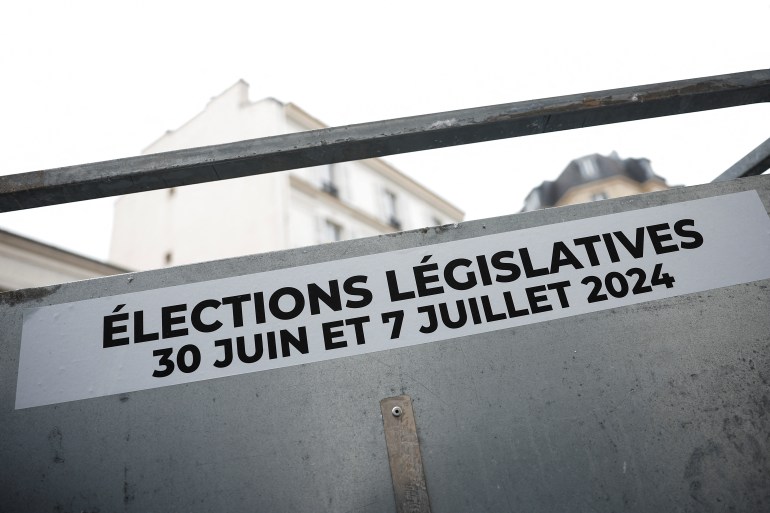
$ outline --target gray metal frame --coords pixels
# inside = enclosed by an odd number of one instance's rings
[[[715,182],[726,181],[749,176],[753,176],[761,174],[770,168],[770,138],[769,138],[749,153],[723,173],[712,181]]]
[[[767,209],[770,204],[770,176],[754,178],[402,233],[396,235],[286,251],[0,294],[0,501],[3,511],[416,511],[442,511],[766,511],[770,498],[770,389],[766,378],[770,375],[770,279],[762,281],[429,344],[258,373],[15,411],[14,403],[24,309],[233,276],[445,242],[747,190],[757,190]],[[0,178],[0,212],[383,155],[639,119],[770,101],[770,70],[757,71],[362,124],[11,176]],[[767,166],[768,140],[719,179],[756,174]],[[392,414],[408,398],[408,415]]]
[[[9,211],[240,177],[291,169],[471,143],[736,106],[770,101],[770,69],[746,72],[483,107],[317,130],[225,144],[5,176],[0,178],[0,212]]]
[[[766,207],[770,207],[770,175],[699,186],[377,237],[79,282],[0,294],[0,506],[4,513],[48,511],[204,512],[311,511],[374,513],[396,510],[380,400],[402,394],[411,396],[431,510],[437,513],[499,512],[724,511],[766,512],[770,490],[770,338],[770,280],[735,286],[473,336],[301,366],[15,411],[14,404],[23,310],[29,308],[202,281],[459,240],[747,190],[757,190]]]

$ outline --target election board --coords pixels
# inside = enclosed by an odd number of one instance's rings
[[[254,503],[268,510],[383,511],[392,501],[377,401],[392,394],[412,395],[431,501],[437,511],[471,511],[473,490],[483,490],[481,511],[525,503],[528,510],[579,509],[670,509],[701,502],[746,505],[770,492],[767,482],[766,397],[770,395],[768,353],[770,222],[767,213],[767,177],[721,186],[707,186],[630,199],[546,211],[216,263],[95,280],[5,302],[2,320],[12,329],[4,330],[3,453],[17,460],[38,434],[42,462],[22,465],[23,473],[59,474],[73,460],[100,470],[98,479],[82,468],[75,473],[93,481],[91,496],[70,499],[79,507],[116,502],[139,509],[156,499],[192,510],[249,510]],[[7,486],[35,494],[31,477],[4,478]],[[68,496],[71,478],[61,474],[51,496]],[[112,452],[122,464],[90,454],[92,450]],[[244,474],[263,476],[250,488]]]

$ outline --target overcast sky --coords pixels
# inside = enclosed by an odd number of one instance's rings
[[[252,101],[268,96],[296,104],[330,126],[757,69],[770,68],[770,0],[719,2],[692,1],[598,2],[347,2],[180,2],[40,1],[4,2],[0,8],[0,142],[0,175],[136,155],[168,129],[175,129],[204,108],[208,100],[242,78],[251,84]],[[770,107],[766,104],[386,157],[390,162],[465,210],[468,220],[518,212],[528,191],[545,179],[553,179],[574,158],[593,153],[649,158],[655,171],[671,184],[692,185],[709,181],[770,136]],[[0,227],[100,259],[107,258],[113,199],[0,214]]]

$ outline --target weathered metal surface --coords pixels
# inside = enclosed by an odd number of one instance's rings
[[[345,161],[521,136],[770,101],[770,69],[747,72],[512,103],[317,130],[239,142],[5,176],[0,178],[0,212],[16,210],[226,179]]]
[[[723,173],[713,180],[713,182],[725,181],[743,177],[759,175],[770,169],[770,138],[758,146]]]
[[[0,294],[0,500],[3,512],[52,511],[231,511],[347,511],[368,512],[395,511],[395,505],[379,399],[408,393],[417,409],[422,460],[433,512],[548,511],[766,511],[770,500],[770,279],[757,282],[446,341],[258,373],[15,411],[14,403],[23,310],[27,308],[245,274],[462,239],[752,189],[770,206],[770,176],[760,176],[725,182],[359,240],[15,292]]]
[[[424,475],[422,461],[411,398],[407,395],[385,398],[380,402],[392,480],[397,513],[430,513],[430,502]]]

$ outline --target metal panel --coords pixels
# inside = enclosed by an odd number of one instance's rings
[[[514,137],[770,101],[770,70],[754,71],[535,100],[345,126],[238,142],[0,177],[0,212],[57,204],[240,177],[296,168]]]
[[[394,350],[233,377],[14,411],[22,312],[26,308],[219,278],[468,238],[756,188],[766,207],[770,204],[770,177],[754,177],[733,181],[327,245],[1,294],[0,301],[0,500],[3,511],[395,511],[379,400],[404,393],[412,397],[418,414],[421,453],[433,512],[532,511],[766,511],[770,498],[770,314],[770,280],[756,282],[526,326]]]

